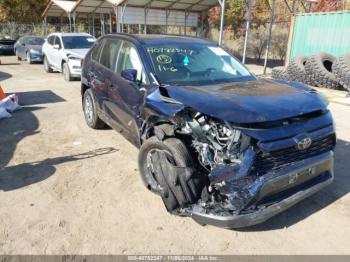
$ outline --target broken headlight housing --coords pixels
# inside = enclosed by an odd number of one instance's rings
[[[229,122],[216,119],[200,113],[197,113],[186,122],[186,129],[191,130],[194,138],[192,144],[198,153],[201,165],[207,169],[233,164],[241,164],[241,154],[250,144],[250,138],[246,136],[239,130],[234,128]]]

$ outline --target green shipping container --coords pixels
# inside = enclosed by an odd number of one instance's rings
[[[289,59],[299,55],[310,55],[322,51],[327,52],[335,56],[339,56],[350,51],[350,12],[335,12],[333,13],[319,13],[301,14],[295,16],[294,27],[292,24],[292,29],[290,43]]]

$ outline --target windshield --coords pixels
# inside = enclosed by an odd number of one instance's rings
[[[44,39],[39,37],[34,37],[36,38],[27,38],[25,41],[27,45],[42,45],[45,41]]]
[[[146,49],[154,68],[155,73],[161,83],[161,84],[184,85],[201,85],[224,82],[232,82],[244,79],[255,79],[246,68],[237,60],[220,47],[201,44],[192,45],[184,44],[171,44],[167,45],[147,46]]]
[[[65,49],[88,49],[94,44],[95,40],[93,37],[89,36],[65,36],[63,37],[62,38],[63,44]]]

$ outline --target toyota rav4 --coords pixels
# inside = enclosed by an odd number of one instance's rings
[[[245,66],[223,49],[210,41],[189,37],[115,34],[101,37],[85,57],[82,74],[82,104],[87,124],[93,128],[101,128],[106,124],[117,130],[133,144],[139,148],[139,169],[141,177],[146,187],[161,197],[167,210],[173,214],[191,217],[200,224],[208,224],[228,228],[238,228],[260,223],[285,210],[328,185],[333,179],[333,153],[336,141],[335,131],[331,114],[327,107],[327,100],[310,87],[297,82],[277,81],[258,78],[249,72]]]

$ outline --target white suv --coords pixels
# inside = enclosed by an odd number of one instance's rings
[[[44,61],[44,67],[46,72],[50,72],[57,71],[62,72],[66,81],[71,81],[75,78],[80,78],[81,74],[81,61],[95,42],[95,38],[90,35],[86,33],[54,33],[49,35],[46,41],[43,45],[42,50]]]

